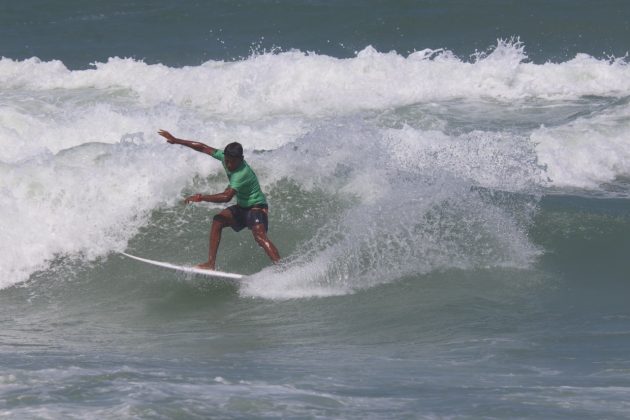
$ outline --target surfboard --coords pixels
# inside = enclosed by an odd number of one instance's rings
[[[197,268],[190,266],[182,266],[169,263],[139,257],[123,252],[121,254],[129,258],[152,265],[161,267],[185,273],[202,275],[207,277],[237,280],[241,280],[245,277],[240,274],[217,271]]]

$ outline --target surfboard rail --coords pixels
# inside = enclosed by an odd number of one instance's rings
[[[240,280],[246,277],[240,274],[224,272],[220,271],[203,269],[195,267],[178,265],[160,261],[153,260],[136,256],[121,251],[121,254],[129,258],[152,265],[161,267],[181,272],[193,274],[197,274],[209,277],[231,279],[236,280]]]

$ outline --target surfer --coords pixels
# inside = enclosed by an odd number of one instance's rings
[[[256,175],[244,159],[242,145],[236,142],[230,143],[222,150],[216,149],[200,142],[178,139],[165,130],[159,130],[158,134],[166,139],[168,143],[186,146],[199,152],[207,154],[222,162],[229,181],[228,187],[221,193],[210,195],[196,194],[186,198],[184,203],[201,202],[226,203],[230,201],[236,196],[237,204],[230,206],[214,216],[210,232],[210,240],[208,261],[196,266],[201,268],[214,270],[222,229],[229,226],[237,232],[246,227],[252,231],[255,241],[262,247],[273,263],[278,263],[280,259],[279,251],[267,236],[268,224],[268,207],[266,198],[261,189]]]

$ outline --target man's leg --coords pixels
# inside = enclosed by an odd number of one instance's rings
[[[226,227],[231,226],[235,223],[234,217],[229,209],[225,209],[218,214],[214,216],[210,232],[209,251],[208,262],[196,266],[199,268],[215,270],[216,258],[221,237],[222,229]]]
[[[262,247],[274,264],[278,264],[280,257],[278,250],[268,237],[266,233],[265,227],[261,222],[252,226],[252,231],[256,242]]]

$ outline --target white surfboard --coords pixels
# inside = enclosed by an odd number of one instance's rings
[[[244,276],[239,274],[197,268],[190,266],[182,266],[159,261],[157,261],[139,257],[122,252],[122,254],[129,258],[149,264],[185,273],[196,274],[214,278],[222,278],[227,279],[240,280],[244,278]]]

